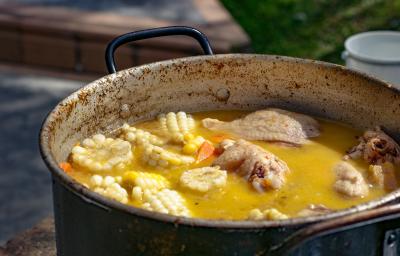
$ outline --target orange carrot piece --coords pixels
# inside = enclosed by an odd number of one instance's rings
[[[210,142],[206,141],[204,142],[203,142],[198,151],[197,158],[197,162],[200,162],[208,158],[214,154],[215,150],[215,148]]]
[[[226,139],[228,139],[231,137],[225,134],[217,134],[219,135],[212,136],[210,139],[211,141],[215,143],[219,143]]]
[[[59,167],[65,171],[67,173],[72,171],[72,167],[70,163],[66,162],[61,162],[60,164],[59,162]]]

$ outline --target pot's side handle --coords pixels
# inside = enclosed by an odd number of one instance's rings
[[[311,225],[296,232],[281,243],[267,250],[265,254],[272,255],[289,255],[301,247],[307,242],[321,237],[368,225],[378,225],[382,228],[386,235],[385,236],[382,255],[392,255],[393,251],[397,249],[400,245],[395,243],[400,239],[394,234],[398,233],[400,226],[400,204],[396,204],[383,207],[337,218]]]
[[[131,42],[139,40],[165,36],[176,35],[183,35],[191,37],[198,41],[203,50],[206,55],[212,55],[213,51],[207,38],[203,33],[196,29],[191,27],[183,26],[172,26],[168,27],[164,27],[144,30],[127,33],[120,36],[112,40],[108,45],[106,49],[105,55],[105,59],[107,67],[109,73],[115,73],[116,71],[114,57],[114,53],[117,48],[122,45]]]

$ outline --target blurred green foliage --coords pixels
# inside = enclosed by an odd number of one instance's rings
[[[400,30],[400,0],[245,0],[222,0],[222,2],[249,35],[251,37],[253,50],[258,53],[276,54],[323,60],[342,64],[341,56],[344,40],[349,36],[359,32],[373,30]]]

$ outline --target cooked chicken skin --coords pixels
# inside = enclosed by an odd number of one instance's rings
[[[351,197],[362,197],[367,195],[369,191],[368,186],[361,173],[355,169],[352,165],[346,162],[341,162],[335,166],[334,170],[336,174],[336,181],[334,185],[334,189],[338,192],[344,195]]]
[[[319,136],[320,132],[318,122],[309,116],[284,110],[280,109],[271,108],[254,112],[240,119],[237,119],[231,122],[225,122],[215,119],[207,118],[202,120],[203,126],[211,130],[221,130],[233,133],[247,140],[254,140],[271,141],[284,142],[294,144],[304,144],[307,138]]]
[[[348,151],[345,159],[351,158],[356,159],[362,157],[367,163],[372,164],[382,164],[388,162],[396,164],[400,164],[400,146],[390,137],[381,130],[380,127],[376,127],[375,130],[369,130],[364,133],[362,137],[359,138],[359,144]]]
[[[287,164],[271,153],[258,146],[243,140],[235,142],[224,140],[220,145],[231,145],[224,149],[223,153],[213,162],[213,166],[220,166],[222,170],[235,171],[240,175],[245,177],[257,191],[262,192],[268,189],[278,189],[282,187],[285,182],[285,175],[289,170]]]

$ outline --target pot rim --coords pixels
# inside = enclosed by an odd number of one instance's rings
[[[361,72],[349,69],[339,65],[320,61],[275,55],[251,54],[219,54],[215,55],[187,57],[151,63],[118,71],[117,73],[107,75],[92,82],[81,88],[59,102],[53,110],[49,112],[42,124],[39,137],[40,151],[41,155],[53,178],[60,182],[67,189],[88,203],[93,204],[108,211],[116,210],[153,220],[175,225],[178,224],[196,227],[236,229],[261,229],[275,227],[282,227],[299,226],[325,220],[328,220],[371,209],[388,203],[400,197],[400,188],[382,197],[348,208],[324,215],[298,218],[292,218],[284,220],[270,221],[235,220],[216,220],[175,216],[146,210],[136,207],[123,204],[111,199],[102,196],[92,191],[76,181],[62,170],[52,156],[49,145],[48,135],[51,131],[50,124],[54,119],[61,105],[67,104],[71,99],[75,99],[82,89],[88,89],[100,86],[106,86],[105,83],[99,83],[99,81],[104,81],[108,78],[112,78],[122,73],[129,76],[129,72],[137,71],[147,68],[152,69],[161,65],[168,65],[183,62],[188,63],[213,59],[239,59],[254,58],[266,60],[277,60],[322,66],[340,71],[344,71],[370,80],[378,86],[383,86],[392,90],[400,95],[400,90],[395,88],[390,84]]]

